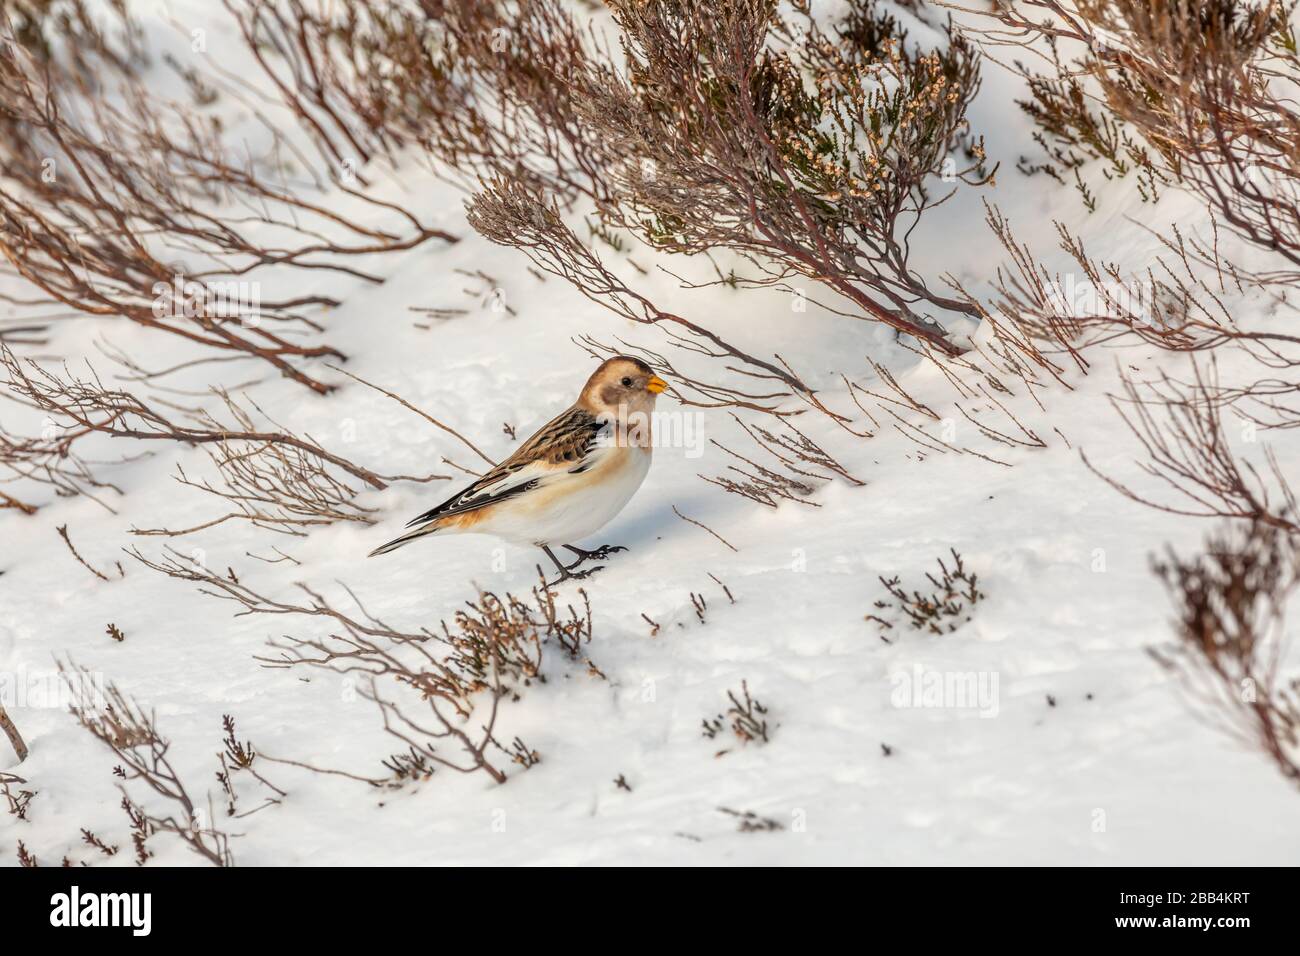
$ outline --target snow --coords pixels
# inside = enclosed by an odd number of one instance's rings
[[[1149,347],[1127,344],[1094,349],[1092,372],[1042,393],[1043,413],[1021,392],[1007,404],[1049,447],[1034,450],[991,444],[958,415],[956,440],[1009,463],[1010,468],[969,455],[927,454],[892,428],[861,440],[808,413],[799,422],[866,485],[832,482],[806,504],[767,509],[701,481],[730,464],[716,446],[660,448],[643,489],[597,540],[628,547],[587,583],[596,635],[587,651],[607,681],[548,647],[544,680],[503,706],[498,739],[522,738],[543,760],[527,771],[509,765],[507,784],[441,770],[428,782],[394,791],[269,763],[260,770],[287,795],[280,804],[235,821],[223,816],[214,776],[224,713],[260,752],[364,775],[382,775],[381,758],[401,749],[350,679],[322,671],[260,667],[268,638],[323,633],[313,619],[249,615],[138,564],[123,548],[157,557],[166,543],[273,596],[289,596],[300,580],[354,611],[342,584],[396,628],[434,627],[481,589],[526,594],[541,553],[479,536],[435,538],[371,561],[363,556],[461,483],[396,483],[358,498],[382,518],[377,525],[333,524],[296,539],[234,520],[180,540],[137,536],[132,530],[196,524],[219,514],[220,501],[175,482],[175,472],[210,473],[203,451],[152,442],[148,458],[99,470],[126,492],[103,499],[41,497],[36,515],[0,514],[0,675],[48,691],[55,660],[73,659],[152,708],[190,791],[211,793],[238,864],[1283,864],[1300,852],[1293,791],[1267,760],[1204,726],[1146,648],[1171,640],[1170,605],[1148,562],[1166,543],[1191,552],[1212,525],[1143,507],[1120,496],[1081,462],[1140,487],[1139,448],[1108,403],[1120,362],[1149,379],[1186,365]],[[320,317],[351,372],[395,392],[462,432],[497,460],[532,431],[572,401],[595,362],[571,340],[581,335],[665,349],[655,331],[615,318],[554,277],[539,283],[522,254],[486,243],[463,222],[463,195],[411,162],[395,173],[373,170],[386,195],[463,238],[366,262],[386,277],[378,287],[313,271],[262,272],[266,298],[329,291],[343,302]],[[1089,217],[1073,191],[1015,172],[1016,157],[1034,151],[1026,122],[1011,105],[1020,81],[990,63],[972,121],[1001,167],[995,188],[964,191],[923,223],[914,242],[922,275],[952,274],[981,291],[1005,257],[983,223],[982,197],[996,203],[1043,261],[1065,271],[1051,219],[1065,218],[1101,259],[1144,265],[1159,248],[1149,227],[1206,225],[1199,204],[1170,190],[1153,208],[1125,182],[1103,184],[1099,212]],[[762,356],[780,351],[836,408],[852,408],[838,373],[877,389],[867,357],[890,367],[917,398],[955,415],[951,388],[879,328],[817,311],[794,313],[780,292],[682,291],[668,275],[628,273],[643,293]],[[9,706],[32,751],[21,766],[0,746],[0,771],[19,773],[36,793],[26,822],[0,815],[0,861],[13,864],[19,839],[45,864],[67,855],[99,865],[132,865],[111,755],[59,706]],[[166,380],[177,389],[260,380],[245,391],[284,425],[384,474],[449,473],[444,455],[472,467],[473,453],[384,396],[318,366],[339,391],[325,398],[245,364],[204,366]],[[956,548],[987,596],[958,631],[938,636],[896,626],[887,645],[866,617],[884,594],[878,576],[917,580]],[[102,338],[154,368],[193,357],[178,340],[108,318],[57,322],[45,354],[107,366],[93,344]],[[898,682],[918,671],[996,679],[995,707],[896,707]],[[770,711],[767,745],[701,735],[701,721],[722,711],[743,680]],[[223,69],[256,78],[220,5],[189,0],[166,8],[184,31],[201,24]],[[748,440],[725,413],[704,412],[703,434],[749,455]],[[1300,458],[1300,434],[1266,434],[1244,454],[1271,448],[1292,475]],[[192,56],[160,14],[140,14],[151,42]],[[152,837],[155,864],[200,864],[176,838]],[[517,315],[492,310],[479,283],[456,270],[491,274]],[[3,423],[14,432],[41,428],[42,416],[5,402]],[[779,821],[780,831],[743,833],[723,807]],[[469,314],[421,328],[411,307],[469,308]],[[108,861],[79,844],[81,827],[124,849]],[[62,524],[105,583],[77,564],[54,530]],[[115,458],[142,448],[103,439],[92,457]],[[672,506],[723,536],[738,552],[675,515]],[[1259,301],[1235,298],[1238,316],[1263,315]],[[279,546],[299,563],[262,563]],[[691,592],[707,599],[704,624],[693,610]],[[348,196],[328,194],[331,205],[357,211]],[[127,635],[119,644],[104,634],[111,621]],[[177,82],[155,58],[158,84]],[[1247,370],[1225,354],[1221,373]],[[232,137],[253,133],[230,115]],[[245,810],[261,800],[242,789]]]

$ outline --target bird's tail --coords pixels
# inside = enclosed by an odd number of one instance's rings
[[[380,546],[369,553],[369,557],[385,554],[398,549],[419,538],[433,533],[439,530],[438,522],[431,522],[423,526],[408,532]]]

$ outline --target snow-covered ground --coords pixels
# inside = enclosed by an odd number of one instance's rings
[[[259,666],[268,638],[323,632],[312,618],[249,616],[124,555],[129,546],[156,557],[167,544],[272,596],[288,596],[300,580],[350,609],[345,583],[375,615],[406,631],[447,619],[479,588],[525,595],[541,554],[476,535],[427,541],[375,560],[364,557],[412,516],[452,493],[458,480],[366,491],[359,503],[378,510],[378,525],[333,524],[296,539],[234,520],[180,540],[134,535],[133,530],[194,525],[221,514],[221,501],[175,481],[176,466],[201,476],[212,467],[203,451],[153,442],[150,457],[100,470],[125,492],[94,500],[45,496],[35,516],[0,510],[0,677],[35,694],[51,690],[54,660],[70,658],[152,707],[191,792],[210,791],[238,864],[426,864],[849,863],[872,864],[1284,864],[1300,854],[1295,792],[1268,762],[1192,719],[1187,701],[1146,650],[1171,638],[1169,602],[1148,561],[1168,543],[1190,552],[1210,525],[1133,504],[1082,464],[1140,486],[1139,447],[1108,403],[1121,363],[1143,379],[1182,364],[1145,346],[1118,343],[1091,351],[1092,371],[1042,393],[1043,412],[1020,390],[1007,406],[1048,445],[1034,450],[991,443],[957,412],[951,386],[878,327],[817,311],[794,312],[785,293],[679,289],[668,275],[627,273],[657,303],[701,322],[756,355],[783,354],[838,409],[853,409],[839,375],[878,390],[868,357],[892,369],[909,392],[951,419],[950,439],[1006,462],[923,450],[885,421],[874,438],[860,440],[810,412],[799,423],[864,483],[830,482],[812,501],[768,509],[703,481],[732,462],[709,438],[754,457],[760,454],[726,413],[691,411],[705,441],[659,449],[646,485],[596,542],[628,547],[586,584],[595,622],[589,655],[607,679],[548,651],[544,680],[502,708],[499,739],[523,738],[542,762],[496,786],[485,775],[445,773],[396,791],[280,765],[260,768],[286,795],[280,804],[235,821],[223,816],[214,775],[224,713],[262,753],[376,777],[399,744],[383,732],[378,711],[340,674]],[[570,403],[594,364],[575,336],[666,348],[656,331],[617,319],[556,278],[538,281],[522,254],[486,243],[465,224],[462,194],[411,164],[398,174],[374,171],[386,195],[462,238],[365,263],[387,277],[378,287],[304,270],[264,274],[265,298],[329,291],[344,301],[319,317],[353,373],[402,395],[500,459],[522,438]],[[997,204],[1048,266],[1068,271],[1051,220],[1065,218],[1099,257],[1142,271],[1158,247],[1148,227],[1204,225],[1202,207],[1172,190],[1151,206],[1126,181],[1097,187],[1101,208],[1089,216],[1073,191],[1015,171],[1016,158],[1034,152],[1013,76],[990,63],[972,121],[1001,167],[995,187],[964,191],[922,223],[914,242],[922,275],[952,274],[981,292],[1005,257],[983,222],[982,197]],[[39,860],[132,864],[111,755],[52,700],[6,701],[32,752],[20,767],[0,744],[0,769],[20,774],[35,793],[25,822],[0,814],[0,861],[13,864],[19,839]],[[389,474],[451,473],[442,456],[473,464],[464,446],[378,393],[318,366],[339,391],[324,398],[246,364],[205,366],[168,378],[168,388],[260,382],[244,390],[280,422],[367,466]],[[918,584],[955,548],[987,596],[958,630],[939,636],[896,626],[886,644],[871,621],[884,576]],[[104,339],[154,369],[193,357],[178,341],[118,320],[84,317],[57,323],[43,355],[102,363],[93,343]],[[220,5],[191,0],[168,7],[178,25],[208,29],[207,54],[190,53],[185,33],[142,13],[151,48],[220,58],[221,68],[255,78]],[[748,744],[700,732],[743,681],[768,710],[770,742]],[[969,706],[903,706],[911,681],[968,674],[987,694]],[[1293,475],[1300,460],[1300,435],[1262,435],[1244,454],[1271,447]],[[178,840],[162,834],[149,841],[157,863],[201,863]],[[42,428],[41,416],[6,401],[3,422],[14,433]],[[722,808],[757,813],[782,829],[744,833]],[[83,827],[124,848],[108,861],[80,843]],[[410,307],[469,308],[469,314],[430,324]],[[55,530],[62,525],[105,582],[78,565]],[[107,438],[92,447],[106,460],[144,449]],[[1244,317],[1264,307],[1241,297],[1229,301]],[[736,547],[675,516],[674,506]],[[276,546],[296,562],[264,563]],[[464,271],[492,276],[499,295]],[[175,80],[154,58],[158,84]],[[702,624],[690,595],[708,601]]]

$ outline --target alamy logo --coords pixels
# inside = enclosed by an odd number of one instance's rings
[[[236,319],[246,327],[257,328],[261,322],[260,282],[255,281],[223,280],[196,281],[187,280],[183,274],[176,273],[171,284],[159,281],[152,286],[154,297],[151,310],[154,317],[160,319],[170,317]]]
[[[893,688],[890,696],[892,705],[897,708],[975,709],[981,718],[998,717],[1000,673],[996,672],[966,672],[926,669],[915,663],[910,670],[896,672],[889,677]]]
[[[685,458],[692,459],[701,457],[704,450],[704,416],[699,412],[673,411],[655,411],[651,413],[630,409],[625,405],[619,405],[617,415],[610,417],[610,424],[619,423],[611,428],[605,428],[599,435],[596,442],[598,447],[629,447],[680,448],[685,450]]]
[[[73,885],[69,893],[59,893],[52,896],[50,922],[53,927],[131,927],[134,937],[149,936],[151,929],[151,893],[81,893],[78,886]]]

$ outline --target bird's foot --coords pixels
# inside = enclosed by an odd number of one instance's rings
[[[581,562],[576,562],[575,564],[567,568],[560,567],[559,574],[554,581],[544,582],[547,589],[555,587],[567,580],[583,580],[593,575],[605,567],[600,565],[580,571],[574,571],[571,569]]]
[[[586,550],[570,545],[564,545],[565,548],[579,557],[569,568],[576,567],[589,560],[603,560],[615,553],[627,551],[627,547],[608,545],[592,550]]]

